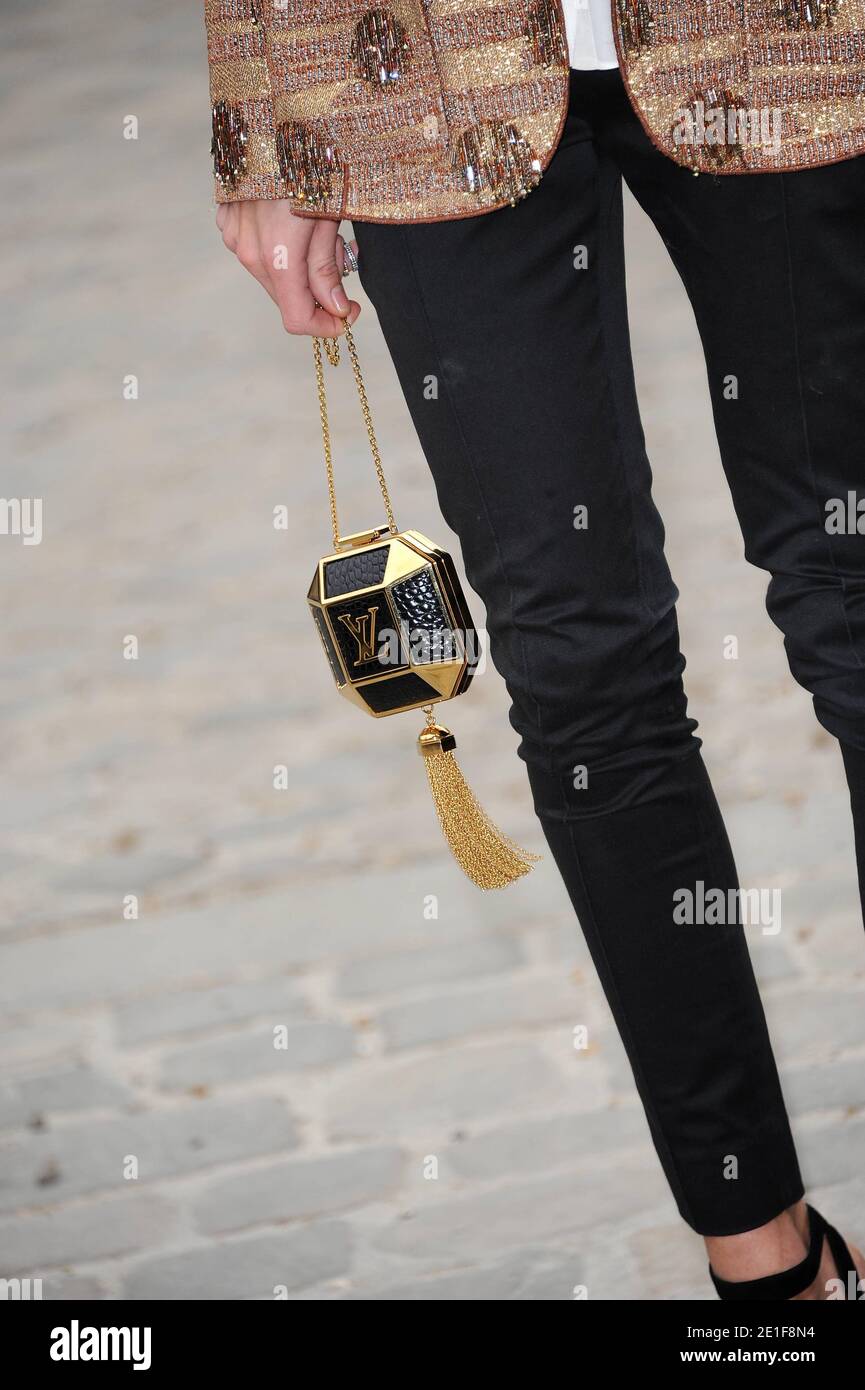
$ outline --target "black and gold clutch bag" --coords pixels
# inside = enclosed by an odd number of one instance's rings
[[[461,868],[482,889],[502,887],[527,873],[538,858],[508,840],[486,816],[465,781],[454,755],[456,742],[451,731],[435,721],[434,706],[467,690],[480,657],[479,641],[451,555],[417,531],[397,529],[352,332],[346,324],[345,337],[386,517],[387,523],[358,534],[340,536],[321,343],[332,365],[339,364],[338,340],[312,339],[333,536],[333,552],[319,560],[308,594],[308,602],[339,694],[376,718],[421,708],[427,721],[418,738],[441,828]]]

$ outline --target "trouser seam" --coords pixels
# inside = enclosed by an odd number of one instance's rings
[[[841,610],[852,656],[861,669],[865,664],[857,648],[850,625],[847,607],[846,582],[838,568],[830,536],[823,523],[805,405],[805,395],[802,377],[801,356],[795,294],[792,252],[787,207],[787,177],[783,172],[778,174],[781,192],[781,210],[786,258],[787,283],[791,318],[793,348],[796,373],[796,387],[799,404],[806,464],[810,477],[819,530],[822,531],[830,565],[840,587],[841,599]]]
[[[640,1076],[641,1085],[640,1096],[647,1114],[651,1114],[668,1159],[671,1172],[675,1174],[679,1189],[677,1200],[682,1216],[692,1227],[696,1228],[690,1205],[685,1195],[685,1189],[678,1166],[661,1123],[638,1053],[624,1006],[599,926],[593,902],[583,872],[573,822],[567,822],[569,839],[580,884],[591,915],[593,934],[604,963],[606,972],[615,998],[618,1014],[622,1021],[619,1028],[633,1071]],[[563,806],[567,811],[567,800],[563,786],[560,782]]]
[[[642,611],[655,623],[658,616],[649,599],[636,512],[634,479],[628,461],[622,424],[621,405],[616,387],[616,375],[611,366],[610,357],[608,318],[612,316],[602,264],[603,254],[601,238],[610,223],[610,213],[617,190],[620,197],[624,175],[611,156],[596,148],[596,166],[595,183],[597,191],[598,223],[598,315],[603,364],[617,449],[622,485],[627,496],[632,540],[633,563],[635,567],[637,595]],[[682,679],[682,657],[676,612],[678,593],[674,577],[669,573],[674,627],[676,633],[680,683],[684,691]],[[660,682],[664,684],[665,668],[647,633],[646,660]],[[602,207],[600,175],[603,160],[615,170],[615,181],[605,203]],[[650,470],[651,466],[646,453],[639,404],[635,401],[633,406],[642,443],[642,453]],[[628,340],[628,351],[631,358],[626,285],[623,290],[625,301],[622,309]]]
[[[766,1045],[774,1068],[781,1118],[776,1117],[771,1132],[772,1138],[789,1137],[794,1156],[799,1183],[801,1187],[801,1175],[798,1170],[798,1160],[780,1080],[771,1037],[762,1002],[762,998],[753,968],[747,937],[741,922],[737,921],[736,928],[741,934],[750,973],[762,1019]],[[695,824],[699,826],[701,840],[713,877],[713,883],[720,885],[721,878],[714,839],[706,831],[703,803],[697,798],[694,786],[689,781],[688,794],[693,812]],[[735,885],[741,887],[735,858],[731,846],[730,851]],[[776,1181],[774,1185],[779,1191],[788,1187],[788,1179]],[[751,1229],[770,1220],[779,1213],[774,1211],[766,1216]],[[777,1170],[773,1169],[773,1178],[778,1178]],[[791,1190],[795,1190],[796,1182],[792,1183]],[[768,1152],[775,1151],[773,1145]],[[723,822],[719,809],[719,819]]]
[[[553,772],[553,752],[546,747],[543,730],[542,710],[532,682],[531,667],[525,648],[523,632],[517,619],[513,585],[504,561],[497,534],[490,515],[486,497],[477,474],[472,453],[442,362],[442,357],[428,311],[420,279],[416,272],[406,227],[402,226],[400,232],[406,264],[415,287],[418,302],[435,356],[440,380],[459,435],[465,457],[494,547],[497,561],[507,591],[510,624],[518,639],[519,650],[529,697],[534,705],[538,739],[546,752],[548,771]],[[502,210],[500,216],[507,213]]]
[[[604,205],[601,198],[601,162],[606,156],[596,150],[596,167],[595,180],[598,215],[598,316],[604,368],[608,395],[611,405],[619,467],[628,501],[638,596],[643,609],[652,619],[656,618],[647,597],[643,561],[639,544],[634,501],[634,490],[628,466],[622,427],[620,405],[615,387],[615,377],[610,364],[607,317],[608,311],[606,285],[601,266],[603,252],[601,238],[610,221],[610,213],[617,190],[621,190],[621,172],[616,168],[614,184]],[[623,310],[627,320],[627,305]]]

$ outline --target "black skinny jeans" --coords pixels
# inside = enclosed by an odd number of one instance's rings
[[[578,915],[631,1063],[659,1155],[684,1219],[703,1234],[727,1235],[759,1226],[800,1198],[804,1190],[742,925],[682,925],[674,921],[674,894],[683,887],[737,888],[736,866],[685,703],[675,607],[677,593],[665,559],[634,386],[626,309],[621,177],[659,229],[690,297],[704,346],[721,455],[751,562],[770,572],[767,608],[783,633],[793,675],[813,694],[818,720],[844,744],[862,865],[865,845],[865,537],[827,534],[824,502],[865,488],[865,159],[789,174],[696,178],[655,151],[632,111],[618,73],[573,74],[565,135],[538,189],[512,210],[426,226],[356,225],[362,282],[375,306],[448,521],[460,537],[468,578],[487,606],[492,658],[507,683],[537,813]],[[575,530],[574,507],[588,506],[588,527]],[[738,399],[724,399],[728,375],[738,377]],[[587,268],[574,269],[575,246],[587,247]],[[574,786],[577,766],[587,768],[587,786]],[[438,378],[437,400],[425,387]]]

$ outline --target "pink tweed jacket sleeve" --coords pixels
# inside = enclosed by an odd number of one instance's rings
[[[385,0],[204,0],[212,103],[212,149],[219,201],[286,197],[300,214],[374,221],[427,221],[469,216],[515,202],[535,187],[554,151],[566,116],[569,70],[560,0]],[[623,78],[635,110],[655,145],[668,157],[698,173],[736,174],[810,167],[857,155],[865,149],[865,0],[612,0],[614,29]]]

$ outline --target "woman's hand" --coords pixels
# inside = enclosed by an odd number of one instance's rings
[[[335,338],[344,331],[344,319],[353,324],[360,312],[360,304],[349,300],[343,288],[344,244],[336,221],[295,216],[287,200],[249,200],[219,205],[216,221],[226,246],[270,295],[279,309],[287,333]]]

